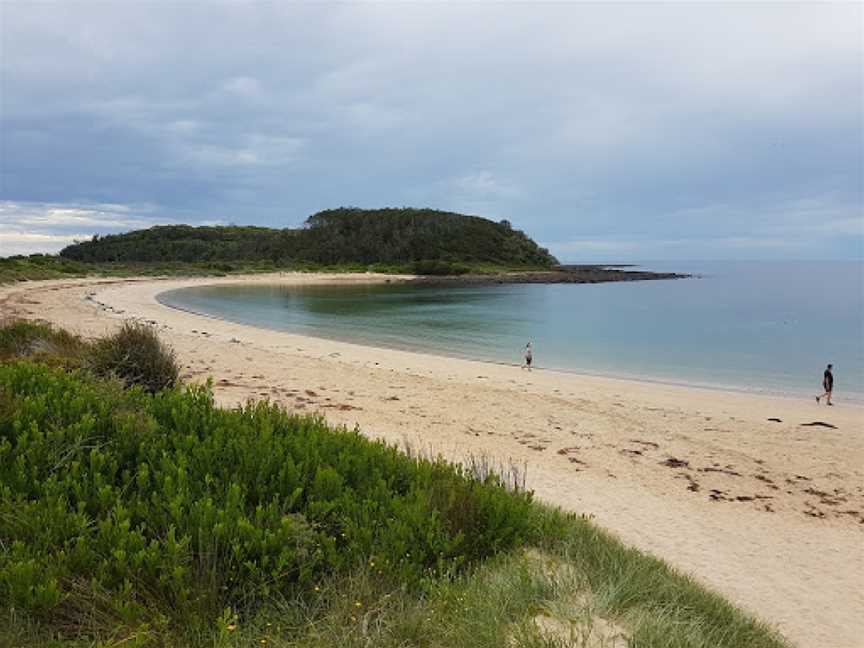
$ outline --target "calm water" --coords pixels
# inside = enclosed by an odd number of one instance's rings
[[[533,342],[537,367],[797,395],[814,394],[819,387],[825,363],[834,362],[837,398],[864,401],[864,275],[861,264],[849,262],[786,262],[718,263],[647,264],[650,269],[700,273],[697,279],[585,285],[501,285],[477,287],[442,287],[391,285],[336,287],[217,286],[173,290],[160,296],[162,303],[236,322],[327,338],[508,363],[521,362],[521,349],[529,339]]]

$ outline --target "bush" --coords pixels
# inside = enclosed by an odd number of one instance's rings
[[[0,361],[29,358],[51,365],[72,368],[80,367],[88,349],[88,345],[80,337],[46,323],[20,320],[11,320],[0,324]]]
[[[247,609],[271,595],[309,596],[314,583],[327,575],[373,565],[379,574],[418,589],[437,575],[457,570],[533,536],[535,526],[530,494],[507,492],[493,476],[477,482],[445,462],[413,459],[393,448],[345,430],[331,429],[320,418],[291,416],[275,404],[259,403],[233,410],[216,408],[208,387],[166,390],[152,395],[138,389],[125,391],[115,382],[101,382],[34,364],[0,364],[0,558],[0,604],[17,607],[57,625],[92,608],[94,596],[117,618],[131,624],[156,610],[185,627],[210,623],[224,608]]]
[[[119,378],[126,386],[138,385],[151,393],[175,386],[179,376],[179,368],[173,351],[160,340],[154,328],[139,322],[126,321],[117,332],[94,343],[89,359],[89,367],[96,375],[105,377],[112,376]]]
[[[412,266],[413,273],[419,275],[432,275],[441,276],[466,274],[470,271],[469,267],[463,264],[440,260],[426,260],[415,262]]]

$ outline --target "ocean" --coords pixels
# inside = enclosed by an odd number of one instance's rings
[[[694,273],[691,279],[595,284],[444,286],[394,284],[338,286],[219,285],[180,289],[160,294],[160,303],[244,324],[343,341],[503,363],[520,363],[525,342],[532,341],[537,368],[810,398],[818,392],[826,363],[834,363],[836,401],[864,401],[864,265],[854,262],[666,262],[639,264],[643,269]]]

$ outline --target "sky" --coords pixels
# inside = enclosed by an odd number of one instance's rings
[[[75,239],[168,223],[300,226],[309,215],[328,207],[427,206],[510,221],[566,262],[623,262],[636,260],[837,259],[864,261],[864,7],[860,3],[658,3],[362,2],[330,3],[23,2],[0,1],[0,256],[57,251]]]

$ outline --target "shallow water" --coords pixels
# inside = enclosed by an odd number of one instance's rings
[[[864,275],[861,264],[849,262],[705,262],[701,263],[645,264],[648,269],[700,273],[697,279],[582,285],[503,285],[464,287],[438,287],[389,284],[346,286],[204,286],[165,292],[158,299],[167,305],[246,324],[333,339],[508,363],[519,363],[525,342],[532,340],[537,367],[783,394],[810,395],[817,393],[825,363],[834,362],[836,397],[864,401]]]

